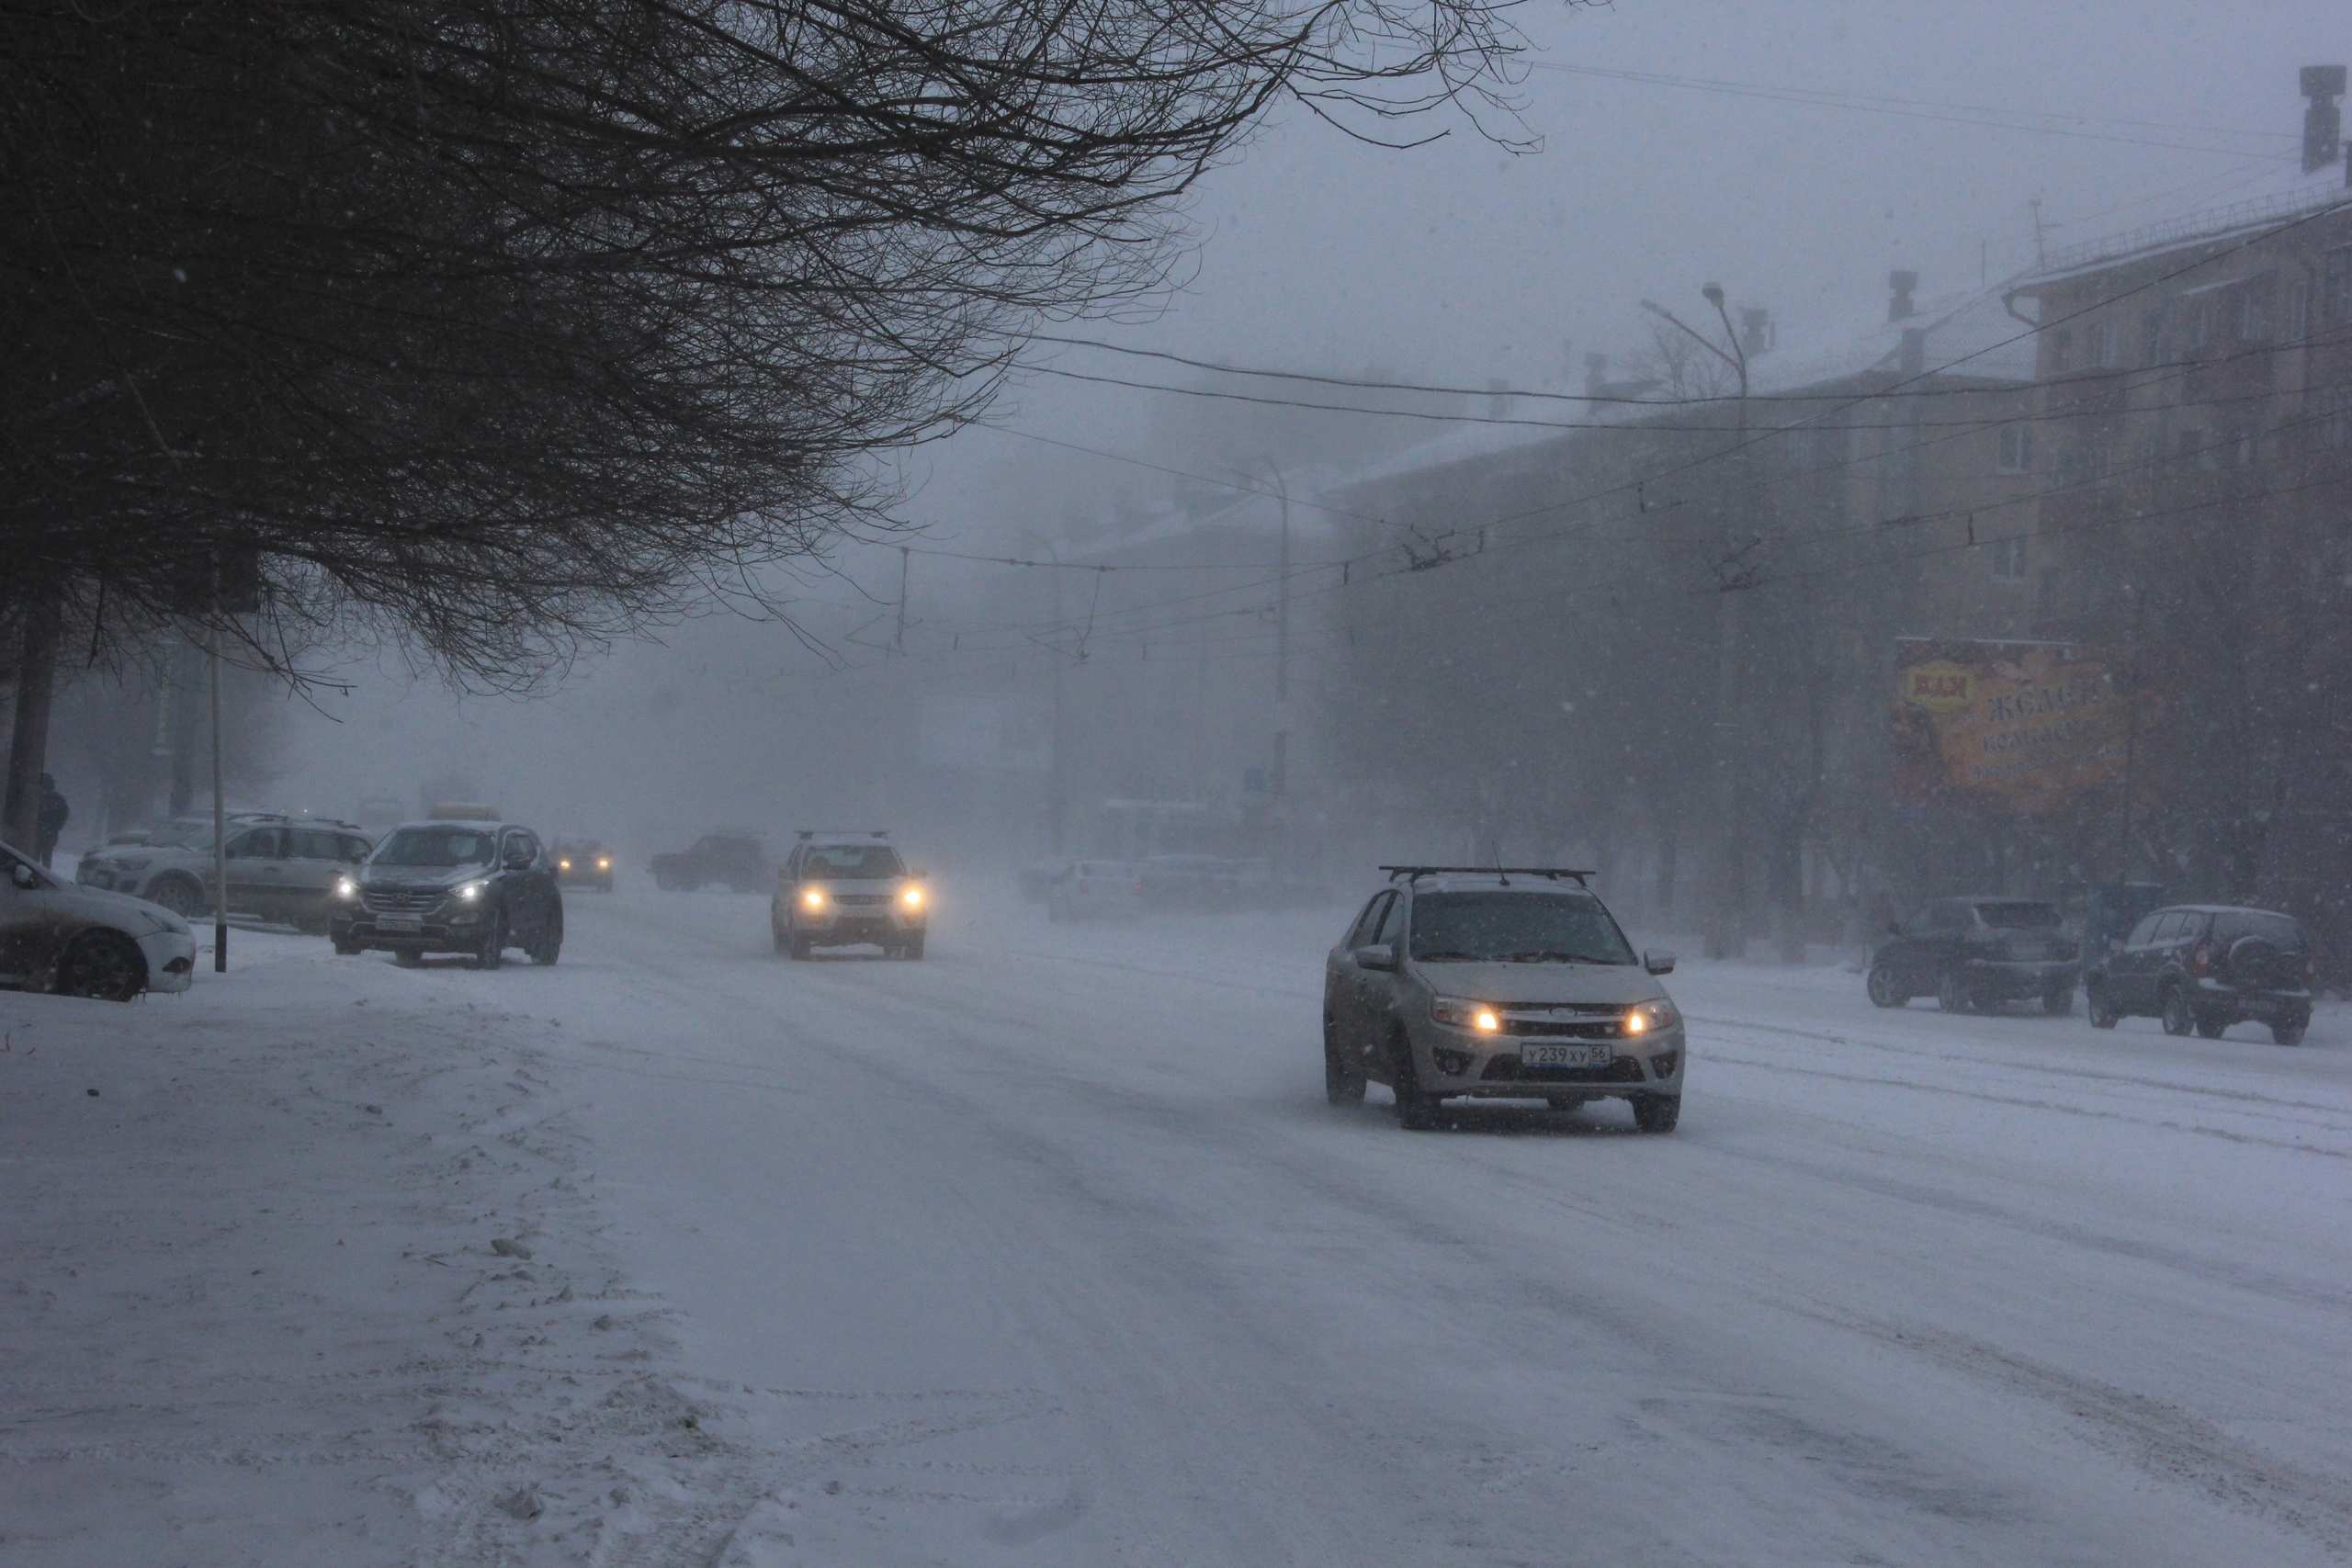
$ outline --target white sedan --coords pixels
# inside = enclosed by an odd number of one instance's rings
[[[137,898],[62,883],[13,847],[0,842],[0,987],[126,1001],[146,991],[181,992],[192,986],[197,944],[188,923],[167,908]]]

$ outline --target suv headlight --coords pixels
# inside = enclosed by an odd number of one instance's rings
[[[1622,1021],[1623,1033],[1629,1038],[1660,1032],[1672,1026],[1679,1017],[1670,1001],[1660,999],[1637,1005],[1628,1010]]]
[[[924,889],[918,886],[909,886],[901,890],[899,897],[900,906],[909,912],[920,912],[925,908],[927,897]]]
[[[1501,1018],[1492,1006],[1461,998],[1438,997],[1432,999],[1430,1013],[1433,1021],[1453,1028],[1487,1034],[1498,1033],[1501,1028]]]
[[[477,880],[463,884],[455,889],[455,896],[458,900],[470,903],[479,901],[485,894],[489,886],[486,880]]]
[[[804,909],[813,912],[823,910],[827,902],[827,895],[823,889],[817,887],[809,887],[803,890],[799,897],[799,902]]]
[[[337,879],[334,886],[334,895],[337,899],[347,902],[357,899],[359,893],[359,884],[351,876],[345,876]]]

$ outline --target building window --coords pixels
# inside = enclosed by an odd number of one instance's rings
[[[2307,279],[2297,277],[2290,281],[2287,291],[2286,320],[2287,337],[2290,343],[2300,343],[2310,335],[2310,288]]]
[[[2142,356],[2144,364],[2154,366],[2161,362],[2165,317],[2163,309],[2160,304],[2146,310],[2142,318]]]
[[[2323,297],[2325,302],[2327,318],[2333,322],[2352,321],[2352,247],[2342,247],[2330,252],[2325,258],[2323,278]]]
[[[2002,426],[1998,433],[1998,469],[2004,473],[2022,473],[2030,470],[2031,464],[2030,426],[2019,423]]]
[[[2073,344],[2073,333],[2071,327],[2060,327],[2052,331],[2049,346],[2050,369],[2053,373],[2063,373],[2071,368]]]
[[[2268,338],[2268,284],[2264,280],[2250,284],[2234,292],[2234,332],[2238,340],[2246,343],[2260,343]]]
[[[1994,579],[2020,581],[2026,578],[2027,540],[2024,535],[2017,534],[1992,540],[1989,548],[1989,570]]]
[[[2114,330],[2111,321],[2100,321],[2090,324],[2086,333],[2086,368],[2104,368],[2113,363]]]

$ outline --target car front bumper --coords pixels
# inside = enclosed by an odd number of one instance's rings
[[[146,966],[146,989],[151,992],[177,993],[188,991],[193,984],[197,943],[192,932],[154,931],[136,938]]]
[[[1413,1032],[1412,1043],[1421,1089],[1441,1098],[1533,1099],[1567,1095],[1593,1098],[1631,1098],[1646,1094],[1679,1096],[1687,1072],[1688,1054],[1684,1028],[1680,1023],[1639,1038],[1541,1038],[1478,1034],[1430,1023]],[[1524,1063],[1524,1048],[1538,1043],[1607,1047],[1611,1057],[1606,1066],[1531,1067]]]
[[[428,953],[473,953],[479,949],[497,908],[493,904],[458,909],[444,908],[425,914],[417,924],[386,924],[375,911],[339,909],[331,919],[330,936],[337,945],[366,951]]]
[[[1972,994],[1985,999],[2014,999],[2040,998],[2061,990],[2071,991],[2079,981],[2080,966],[2076,960],[2018,961],[1977,959],[1968,962],[1965,973]]]
[[[923,934],[927,930],[927,915],[921,911],[910,913],[893,905],[867,907],[832,907],[822,912],[796,911],[790,929],[792,934],[818,946],[837,946],[866,943],[892,945]]]

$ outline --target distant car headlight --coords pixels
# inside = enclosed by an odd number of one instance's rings
[[[570,872],[572,868],[572,863],[570,858],[559,858],[558,864],[559,871]]]
[[[903,908],[910,911],[921,911],[927,902],[925,891],[921,887],[910,886],[900,892],[899,900]]]
[[[1670,1002],[1662,999],[1637,1005],[1628,1010],[1623,1021],[1623,1032],[1629,1037],[1654,1033],[1667,1029],[1676,1022],[1679,1016]]]
[[[338,878],[333,891],[338,900],[350,901],[357,898],[359,892],[359,885],[354,878],[347,876]]]
[[[612,862],[609,856],[599,856],[596,863],[596,866],[599,871],[609,872],[612,867]]]
[[[477,880],[461,885],[456,890],[456,897],[460,900],[466,902],[475,902],[480,900],[487,890],[488,885],[487,881]]]
[[[1490,1006],[1459,998],[1439,997],[1432,1000],[1430,1016],[1434,1021],[1452,1027],[1488,1034],[1499,1032],[1502,1021],[1498,1011]]]
[[[827,896],[821,888],[811,887],[804,890],[800,897],[800,901],[804,908],[812,911],[821,910],[827,903]]]

